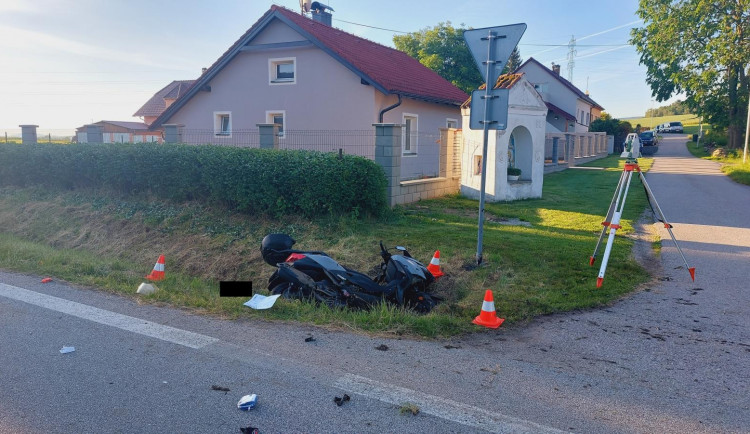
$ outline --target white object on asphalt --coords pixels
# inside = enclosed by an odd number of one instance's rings
[[[244,305],[257,310],[268,309],[272,307],[281,294],[269,296],[265,296],[258,294],[254,294],[252,298],[244,304]]]
[[[137,294],[146,295],[148,295],[154,293],[157,289],[154,285],[146,283],[141,283],[143,284],[140,284],[137,290]]]
[[[246,395],[242,397],[239,401],[237,405],[238,408],[245,411],[252,409],[256,406],[257,402],[257,394],[252,394],[250,395]]]
[[[75,347],[71,347],[63,346],[61,350],[60,351],[61,354],[65,354],[70,353],[75,351]]]

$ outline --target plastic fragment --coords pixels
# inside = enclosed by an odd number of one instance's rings
[[[73,347],[63,346],[61,350],[60,351],[61,354],[65,354],[74,352],[75,351],[75,347]]]
[[[241,410],[246,411],[255,408],[257,401],[257,394],[252,394],[250,395],[246,395],[241,398],[236,406]]]

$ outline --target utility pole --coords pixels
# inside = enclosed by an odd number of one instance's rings
[[[750,95],[749,93],[748,110],[748,116],[746,126],[745,140],[743,156],[743,164],[747,164],[748,150],[748,137],[750,134]]]

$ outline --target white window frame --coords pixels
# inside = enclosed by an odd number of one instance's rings
[[[446,118],[446,128],[451,128],[450,125],[451,122],[455,124],[455,127],[452,127],[457,129],[459,124],[457,119],[451,118]]]
[[[279,133],[278,138],[285,138],[285,133],[287,129],[286,112],[285,110],[266,110],[266,122],[270,124],[275,123],[273,118],[277,115],[281,115],[282,119],[282,129]]]
[[[296,84],[297,73],[296,70],[296,57],[286,57],[282,58],[269,58],[268,62],[269,72],[269,85],[285,85]],[[291,79],[287,78],[281,78],[281,79],[277,77],[277,66],[281,64],[292,64],[293,68],[293,76]]]
[[[222,138],[232,138],[232,116],[231,111],[214,111],[213,114],[214,136]],[[228,116],[228,130],[225,134],[222,129],[221,120],[223,116]]]
[[[418,114],[404,113],[402,115],[402,156],[416,156],[418,151],[418,134],[419,130],[418,125]],[[406,149],[406,143],[407,133],[406,122],[407,118],[412,119],[413,131],[409,131],[409,150]]]

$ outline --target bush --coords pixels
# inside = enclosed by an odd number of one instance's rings
[[[64,146],[43,144],[28,146],[13,144],[0,144],[0,184],[21,186],[36,185],[68,189],[91,188],[104,188],[120,194],[148,193],[172,201],[197,200],[221,202],[233,210],[248,213],[261,213],[276,216],[284,214],[299,214],[310,217],[332,214],[379,215],[387,208],[385,189],[387,184],[383,171],[376,163],[360,157],[310,151],[288,151],[234,148],[210,146],[135,144],[77,144]]]
[[[520,176],[522,172],[521,169],[514,167],[508,167],[507,170],[507,175],[514,176]]]

